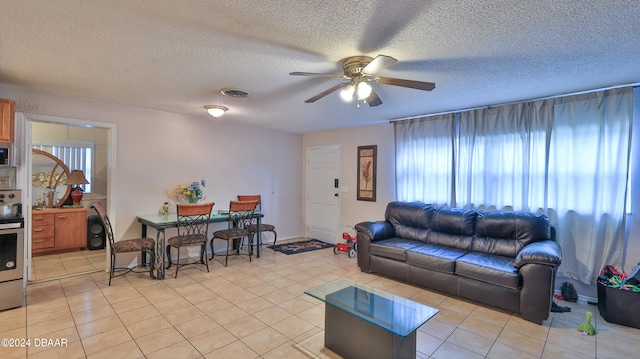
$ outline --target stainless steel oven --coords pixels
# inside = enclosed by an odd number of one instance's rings
[[[0,211],[0,310],[3,310],[22,306],[24,301],[24,285],[23,281],[24,263],[25,258],[24,251],[24,219],[22,215],[22,211],[21,194],[20,190],[0,190],[0,206],[12,206],[12,211]]]

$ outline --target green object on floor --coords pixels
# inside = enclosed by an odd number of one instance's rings
[[[593,313],[587,310],[586,315],[586,320],[582,323],[579,325],[577,329],[583,333],[583,335],[593,335],[595,334],[595,330],[592,324],[591,325],[591,320]]]

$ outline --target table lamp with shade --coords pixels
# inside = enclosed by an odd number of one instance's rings
[[[82,170],[73,170],[66,181],[66,185],[70,185],[75,186],[71,192],[71,196],[73,203],[72,207],[81,207],[80,203],[82,199],[83,195],[82,189],[77,185],[83,184],[87,184],[89,183],[86,178]]]

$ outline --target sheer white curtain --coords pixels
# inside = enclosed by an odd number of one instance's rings
[[[427,119],[396,123],[396,162],[400,165],[396,174],[398,198],[481,209],[511,209],[521,211],[538,211],[546,213],[556,227],[558,241],[563,249],[563,262],[559,269],[559,275],[588,283],[594,283],[602,266],[608,264],[621,267],[632,115],[632,88],[623,88],[600,92],[462,112],[458,116],[450,115],[448,120],[454,129],[449,140],[444,139],[445,132],[423,131],[424,125],[432,121]],[[424,157],[408,157],[407,153],[428,153],[435,156],[446,154],[435,171],[432,157],[426,162]],[[441,167],[448,160],[452,169],[445,176]],[[434,148],[438,142],[454,153]],[[447,128],[437,119],[431,127]],[[437,193],[428,192],[429,188],[443,192]],[[418,172],[410,167],[423,169]]]
[[[544,183],[547,143],[545,132],[545,123],[532,118],[533,104],[523,103],[514,105],[468,111],[460,114],[458,158],[456,173],[456,205],[462,207],[485,209],[509,209],[523,211],[534,211],[543,205],[535,194],[544,191],[544,187],[539,184]]]
[[[622,267],[623,240],[626,203],[626,189],[628,176],[633,100],[631,87],[558,99],[553,102],[553,127],[549,157],[549,173],[548,206],[550,216],[556,216],[558,241],[563,249],[563,263],[559,270],[559,275],[579,280],[585,283],[593,283],[604,265],[609,264]]]
[[[394,128],[396,140],[396,180],[402,182],[397,184],[396,191],[396,198],[400,201],[420,201],[436,204],[449,204],[452,195],[453,183],[453,144],[455,125],[453,114],[396,122]]]

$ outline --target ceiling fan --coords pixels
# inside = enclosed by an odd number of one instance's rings
[[[358,101],[363,101],[373,107],[382,104],[382,102],[368,82],[376,82],[382,84],[397,86],[429,91],[435,89],[435,83],[385,77],[373,76],[379,71],[397,62],[395,58],[384,55],[378,55],[375,59],[368,56],[354,56],[345,58],[340,62],[343,68],[343,74],[331,74],[300,72],[291,72],[289,75],[344,78],[350,81],[338,84],[306,100],[305,103],[312,103],[324,97],[337,90],[342,89],[341,96],[345,101],[351,101],[355,96]]]

